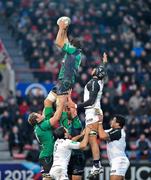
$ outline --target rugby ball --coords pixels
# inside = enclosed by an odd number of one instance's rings
[[[64,16],[60,17],[57,21],[58,26],[60,22],[60,21],[64,21],[65,23],[65,24],[69,25],[71,23],[71,19],[70,18],[66,16]]]

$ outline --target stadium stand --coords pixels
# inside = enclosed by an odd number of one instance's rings
[[[82,99],[83,88],[90,76],[91,69],[100,62],[100,56],[104,51],[108,53],[109,62],[108,66],[109,80],[106,86],[102,100],[102,107],[104,115],[105,128],[108,128],[109,121],[112,115],[119,112],[123,115],[127,117],[127,151],[128,155],[132,160],[137,158],[137,153],[136,140],[139,139],[139,135],[143,133],[149,141],[151,138],[151,16],[150,12],[151,6],[151,1],[143,1],[139,0],[134,2],[131,0],[126,1],[116,0],[111,1],[109,0],[104,1],[90,0],[68,0],[70,1],[60,0],[53,1],[47,0],[43,1],[39,0],[27,0],[17,1],[7,0],[9,1],[2,0],[0,5],[1,13],[7,24],[8,30],[16,40],[17,44],[21,49],[27,63],[29,63],[30,71],[39,82],[52,82],[56,81],[60,65],[61,54],[55,49],[54,41],[56,34],[56,22],[57,18],[63,15],[69,16],[72,20],[71,31],[72,36],[80,36],[83,43],[85,58],[79,73],[78,82],[75,86],[73,93],[74,100],[79,103]],[[23,127],[26,135],[23,139],[24,148],[28,144],[32,145],[34,137],[31,129],[26,122],[26,118],[30,111],[36,110],[41,111],[43,107],[41,105],[44,98],[30,97],[22,97],[18,94],[11,94],[5,99],[5,103],[0,106],[1,116],[1,126],[4,140],[10,131],[10,127],[14,126],[18,126],[20,132]],[[102,152],[102,157],[106,158],[105,149],[105,145],[100,145]],[[80,115],[81,121],[84,121],[83,111]],[[151,145],[148,150],[151,151]],[[4,124],[4,119],[7,119]]]

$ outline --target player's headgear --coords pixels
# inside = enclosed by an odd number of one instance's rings
[[[34,111],[33,113],[29,114],[28,119],[29,124],[33,126],[35,126],[37,123],[37,119],[36,121],[37,118],[37,116]]]
[[[58,128],[54,130],[53,134],[55,139],[64,139],[65,137],[65,130],[63,126],[59,127]]]
[[[125,124],[125,120],[126,121],[125,117],[124,117],[121,115],[115,115],[114,117],[116,118],[116,122],[119,123],[119,124],[122,129]]]
[[[101,65],[97,67],[95,71],[94,75],[98,77],[98,79],[103,79],[107,74],[107,73],[104,66],[102,65]]]

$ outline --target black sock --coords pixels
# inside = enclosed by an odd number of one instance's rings
[[[100,160],[93,160],[93,165],[97,168],[99,168],[99,164]]]

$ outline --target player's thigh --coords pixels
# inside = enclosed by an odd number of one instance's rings
[[[115,178],[122,179],[120,178],[125,177],[125,175],[129,166],[129,164],[130,164],[128,159],[125,157],[120,158],[122,157],[120,157],[113,160],[115,161],[112,161],[111,166],[111,171],[110,176],[118,176]]]
[[[86,126],[88,127],[93,131],[98,132],[99,123],[97,122],[89,124]]]
[[[57,94],[52,91],[50,91],[48,95],[44,101],[45,108],[46,107],[52,106],[53,102],[55,102],[57,97]]]

